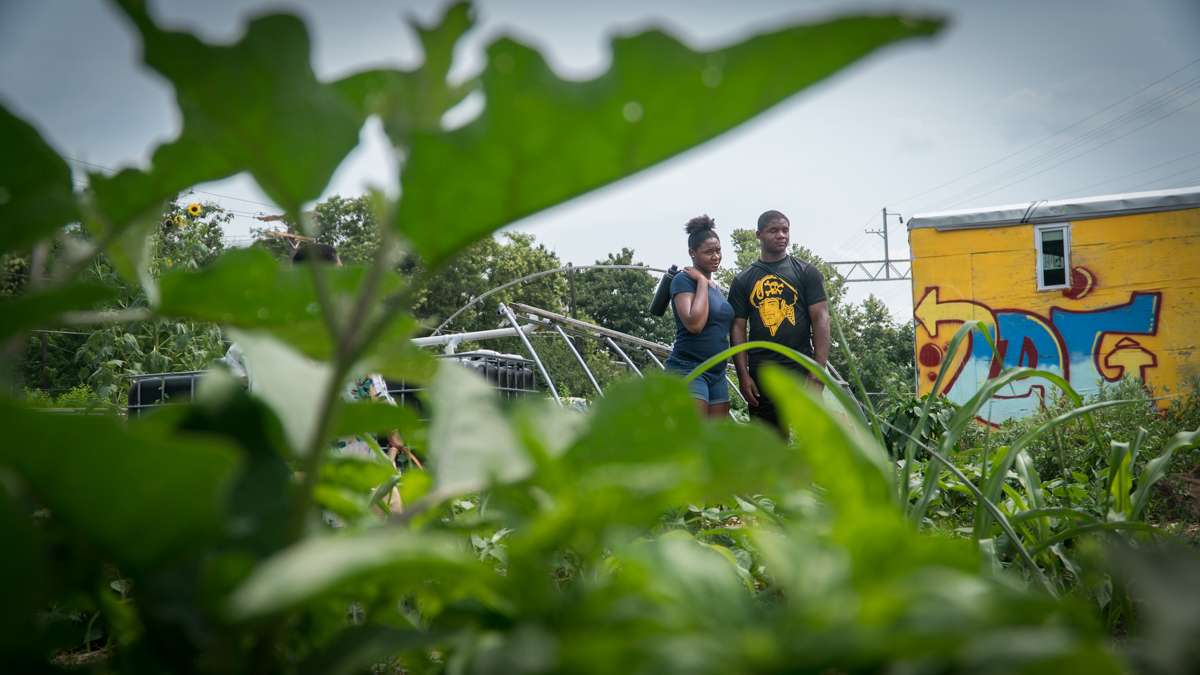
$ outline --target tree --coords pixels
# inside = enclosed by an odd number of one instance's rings
[[[220,329],[216,325],[198,322],[159,319],[150,321],[111,325],[92,332],[84,339],[73,358],[77,383],[87,384],[101,397],[111,400],[119,399],[126,393],[130,375],[161,372],[177,372],[203,369],[224,353],[225,346]],[[224,251],[222,226],[232,220],[232,215],[213,203],[183,205],[171,202],[150,239],[154,252],[149,267],[155,277],[170,269],[196,270],[209,264]],[[89,268],[90,275],[101,282],[119,289],[119,296],[110,309],[126,309],[147,306],[146,296],[141,289],[122,280],[106,260],[99,258]]]
[[[340,259],[346,264],[368,264],[379,246],[380,233],[375,210],[369,195],[350,198],[335,195],[317,204],[307,215],[312,219],[314,229],[313,238],[318,242],[332,245],[338,252]],[[254,245],[266,248],[282,259],[290,256],[293,246],[285,240],[271,235],[275,230],[264,228],[257,228],[251,231],[255,238]],[[307,236],[302,228],[282,216],[278,221],[284,225],[284,232],[291,235]]]
[[[912,321],[901,324],[895,321],[885,304],[872,294],[859,305],[848,305],[840,316],[842,332],[858,366],[858,373],[867,392],[893,396],[900,393],[912,391],[914,382],[913,325]],[[835,351],[832,359],[843,376],[848,376],[848,364],[841,349]]]
[[[454,257],[435,275],[429,276],[427,282],[418,290],[414,313],[419,318],[436,325],[483,293],[533,273],[555,269],[562,266],[559,258],[530,234],[509,232],[500,241],[489,237],[469,247]],[[563,275],[547,275],[496,294],[478,303],[458,316],[446,330],[459,331],[483,330],[497,327],[501,322],[498,313],[498,304],[517,301],[560,313],[565,307],[567,283]],[[421,264],[411,264],[411,274],[423,277]]]
[[[379,246],[380,235],[375,212],[369,196],[365,195],[348,199],[336,195],[314,206],[313,214],[317,230],[316,239],[321,242],[331,244],[338,250],[339,256],[345,264],[365,264],[370,262]]]
[[[670,344],[674,334],[674,325],[669,312],[662,317],[656,317],[650,314],[649,305],[658,282],[658,277],[636,270],[590,270],[576,273],[575,309],[601,326],[657,342]],[[638,264],[634,259],[634,249],[622,248],[619,253],[609,253],[605,259],[595,261],[599,265],[627,265]]]

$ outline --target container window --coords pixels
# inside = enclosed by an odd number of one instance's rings
[[[1053,290],[1067,288],[1069,284],[1069,273],[1070,239],[1069,224],[1039,226],[1035,230],[1035,243],[1037,251],[1037,274],[1039,290]]]

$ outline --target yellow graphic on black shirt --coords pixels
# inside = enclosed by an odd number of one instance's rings
[[[761,322],[769,331],[773,338],[785,320],[796,326],[795,307],[799,294],[793,286],[774,274],[768,274],[759,279],[750,292],[750,304],[758,311]]]

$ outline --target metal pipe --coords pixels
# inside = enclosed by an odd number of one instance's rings
[[[572,342],[570,338],[562,328],[557,323],[554,327],[557,332],[562,338],[583,369],[587,377],[598,393],[603,396],[603,391],[583,358]]]
[[[479,341],[517,336],[518,330],[527,333],[536,330],[537,326],[533,324],[528,324],[516,329],[511,327],[451,334],[436,335],[414,338],[410,341],[416,346],[423,347],[446,345],[454,345],[463,341]]]
[[[478,296],[471,298],[467,304],[461,307],[448,317],[433,331],[433,335],[438,335],[448,325],[463,312],[477,303],[490,296],[513,286],[531,281],[538,278],[552,274],[581,270],[607,269],[616,270],[635,270],[649,272],[666,272],[668,270],[641,265],[594,264],[590,265],[577,266],[567,265],[559,268],[532,273],[491,289]]]
[[[645,352],[656,365],[661,369],[665,370],[665,366],[650,349],[643,348]]]
[[[499,303],[498,310],[509,322],[516,331],[517,335],[522,341],[542,375],[556,402],[561,406],[563,405],[562,401],[552,380],[549,374],[532,344],[525,333],[521,328],[515,316],[510,308],[503,303]]]
[[[627,354],[616,344],[611,337],[606,336],[605,339],[609,346],[617,352],[631,369],[640,377],[645,377],[640,370]]]
[[[608,337],[636,348],[649,349],[665,357],[670,354],[671,347],[640,338],[618,331],[606,328],[568,317],[546,310],[515,302],[509,304],[515,311],[545,319],[594,336]]]

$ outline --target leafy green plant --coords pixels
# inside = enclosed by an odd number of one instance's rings
[[[609,672],[618,667],[654,672],[1085,670],[1118,673],[1122,664],[1087,608],[984,569],[980,546],[920,531],[869,402],[864,410],[838,388],[842,411],[833,415],[784,374],[765,371],[763,384],[804,437],[792,448],[763,426],[702,421],[680,380],[658,373],[617,383],[585,416],[536,399],[505,409],[483,381],[412,348],[412,306],[423,281],[391,272],[408,251],[421,256],[425,276],[501,225],[653,165],[720,134],[883,45],[936,31],[937,21],[888,16],[852,17],[774,31],[722,49],[698,53],[657,30],[614,41],[610,72],[586,82],[561,81],[535,50],[506,37],[490,45],[481,77],[458,85],[446,81],[455,44],[473,23],[467,5],[453,5],[435,26],[416,26],[426,59],[416,70],[374,70],[324,84],[312,73],[304,24],[286,14],[258,17],[236,43],[218,46],[158,26],[140,1],[118,2],[141,38],[145,63],[173,83],[184,123],[180,136],[155,151],[151,170],[91,177],[92,192],[74,196],[66,166],[27,123],[0,113],[0,136],[24,161],[1,163],[0,244],[7,251],[40,244],[71,220],[80,219],[91,238],[56,262],[47,284],[2,301],[4,338],[78,310],[103,323],[131,318],[78,279],[99,253],[147,299],[134,318],[222,324],[245,351],[254,391],[214,373],[192,403],[137,420],[49,414],[0,398],[0,524],[10,551],[2,558],[7,579],[17,579],[0,615],[0,648],[15,671],[44,670],[80,649],[103,653],[104,668],[116,672]],[[289,268],[261,249],[226,252],[209,264],[156,270],[148,247],[164,201],[192,184],[245,171],[309,234],[302,206],[321,193],[367,115],[377,115],[406,160],[398,203],[375,196],[380,239],[365,266]],[[384,516],[373,505],[394,479],[367,462],[332,460],[326,448],[338,436],[391,430],[425,441],[429,472],[408,471],[399,483],[405,511]],[[346,380],[365,369],[428,384],[429,426],[402,408],[341,401]],[[472,91],[484,94],[484,112],[456,130],[441,127],[442,116]],[[47,606],[89,617],[85,633],[56,634]],[[1023,552],[1004,512],[970,487]],[[236,107],[212,91],[246,91]],[[960,433],[966,412],[956,412],[946,437]],[[682,528],[663,518],[684,508]],[[338,515],[338,528],[323,525],[322,512]],[[908,443],[905,479],[917,447]]]
[[[85,385],[78,385],[55,396],[38,389],[26,389],[24,393],[23,402],[30,407],[77,412],[114,414],[122,412],[122,408],[114,404],[109,398],[99,395]]]

